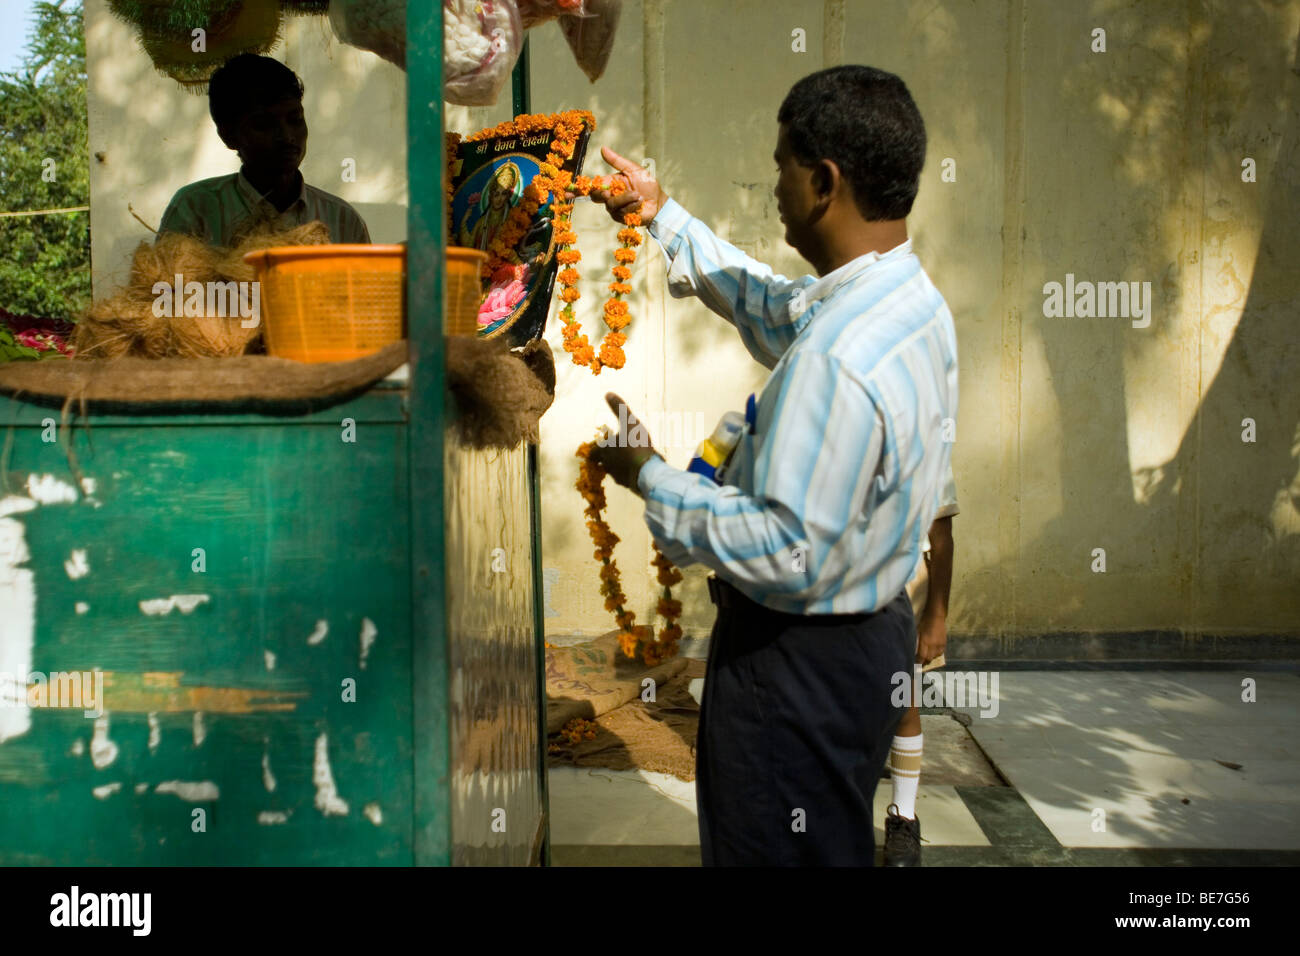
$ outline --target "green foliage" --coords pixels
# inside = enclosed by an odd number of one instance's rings
[[[35,349],[19,345],[15,341],[14,336],[7,327],[0,325],[0,363],[15,360],[38,360],[42,355]]]
[[[86,101],[86,66],[81,4],[63,0],[35,4],[35,22],[19,72],[0,74],[0,211],[26,211],[86,205],[89,200]],[[84,211],[25,217],[0,217],[0,307],[19,313],[70,319],[89,304],[91,286],[89,214]]]

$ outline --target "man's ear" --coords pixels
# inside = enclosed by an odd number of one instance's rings
[[[818,198],[831,198],[843,183],[843,178],[837,164],[829,159],[821,159],[814,168],[812,178],[812,186]]]

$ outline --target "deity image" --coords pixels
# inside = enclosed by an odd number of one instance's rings
[[[495,235],[506,222],[512,208],[522,196],[524,188],[523,175],[514,161],[508,161],[500,166],[493,175],[486,190],[479,197],[477,203],[471,202],[467,207],[459,228],[459,241],[462,246],[483,250],[487,249]],[[479,217],[470,226],[469,221],[476,211]]]

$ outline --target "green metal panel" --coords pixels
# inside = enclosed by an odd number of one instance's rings
[[[255,416],[100,418],[46,443],[40,423],[49,410],[0,400],[4,445],[0,577],[8,577],[1,669],[15,669],[25,612],[30,625],[29,670],[43,673],[100,669],[110,674],[109,710],[99,722],[77,710],[37,708],[24,712],[31,729],[0,744],[0,861],[66,864],[308,864],[411,863],[413,856],[410,584],[406,527],[391,517],[408,511],[407,442],[399,391],[378,391],[334,409],[288,421]],[[94,493],[77,499],[68,446]],[[344,417],[355,421],[355,441],[345,441]],[[355,681],[355,701],[345,700],[344,681]]]

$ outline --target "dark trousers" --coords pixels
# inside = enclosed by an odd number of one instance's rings
[[[805,616],[785,614],[759,606],[722,581],[710,579],[710,592],[719,606],[710,647],[698,730],[696,792],[703,865],[873,865],[873,799],[894,731],[905,710],[891,706],[894,674],[911,675],[915,649],[912,612],[905,593],[874,614]]]

